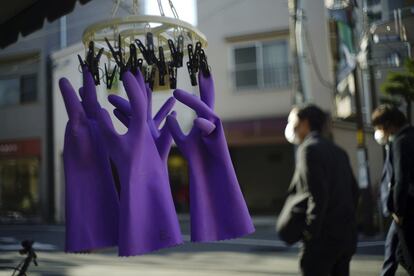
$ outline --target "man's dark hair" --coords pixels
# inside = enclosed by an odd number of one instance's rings
[[[316,131],[321,132],[324,130],[327,120],[328,116],[329,115],[315,105],[311,104],[307,104],[307,105],[296,107],[297,113],[299,120],[308,120],[311,132],[312,131]]]
[[[391,105],[385,104],[377,107],[374,111],[372,115],[372,124],[374,127],[381,126],[385,128],[387,128],[394,127],[399,128],[407,124],[407,119],[403,112],[402,112],[396,107]]]

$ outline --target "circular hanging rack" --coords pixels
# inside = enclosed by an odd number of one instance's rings
[[[122,51],[126,60],[129,56],[129,45],[134,44],[137,39],[146,41],[145,37],[148,32],[152,32],[154,47],[165,46],[164,53],[166,60],[171,60],[171,54],[168,45],[168,40],[172,40],[176,43],[180,34],[184,39],[183,44],[185,50],[189,44],[195,44],[200,41],[203,48],[207,47],[207,40],[205,35],[194,26],[187,22],[183,21],[178,18],[178,14],[171,0],[168,1],[174,17],[166,17],[162,5],[161,0],[157,0],[160,16],[152,15],[138,15],[138,0],[132,0],[130,16],[113,18],[95,23],[86,28],[82,36],[82,40],[86,53],[89,49],[89,43],[93,40],[95,50],[98,51],[103,48],[103,54],[107,56],[109,60],[113,60],[112,54],[106,40],[114,46],[118,48],[119,38],[123,47]],[[112,16],[115,16],[121,4],[125,0],[114,0],[112,12]],[[139,50],[137,55],[142,56]],[[187,54],[186,50],[183,54]]]
[[[95,23],[86,28],[81,39],[85,48],[85,61],[79,56],[80,64],[87,64],[94,76],[95,81],[97,85],[103,77],[103,70],[99,65],[99,60],[102,55],[107,57],[107,64],[105,64],[105,82],[110,90],[115,74],[121,75],[126,70],[144,70],[146,80],[153,86],[154,78],[158,78],[160,86],[166,85],[165,76],[169,76],[170,89],[176,87],[177,68],[183,67],[183,56],[188,55],[188,62],[185,63],[190,75],[192,85],[196,85],[195,75],[201,67],[203,71],[209,75],[209,68],[203,48],[207,47],[207,40],[204,34],[191,24],[179,19],[178,14],[171,0],[168,0],[174,18],[165,16],[162,6],[161,0],[157,0],[161,16],[151,15],[138,15],[138,0],[132,0],[132,15],[114,18]],[[124,0],[114,0],[112,14],[113,18]]]
[[[95,44],[95,50],[99,51],[103,47],[103,54],[109,57],[113,56],[105,40],[106,37],[112,45],[117,45],[119,36],[121,36],[121,41],[123,46],[135,43],[135,39],[145,39],[146,32],[152,32],[154,39],[154,45],[159,46],[168,46],[168,38],[176,42],[179,35],[183,35],[185,49],[188,44],[194,44],[200,40],[203,48],[207,47],[207,40],[204,34],[192,25],[184,21],[175,18],[171,18],[163,16],[147,16],[134,15],[130,16],[102,21],[89,26],[85,30],[83,34],[82,41],[87,51],[89,43],[92,40]],[[165,50],[165,58],[170,60],[170,52],[167,47]],[[124,48],[126,59],[128,56],[128,47]]]

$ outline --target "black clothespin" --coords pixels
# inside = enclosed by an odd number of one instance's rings
[[[198,60],[199,58],[200,52],[202,49],[202,45],[200,41],[199,40],[196,44],[195,51],[194,49],[194,54],[197,58]]]
[[[175,47],[173,40],[169,39],[168,38],[168,43],[170,50],[172,58],[172,62],[174,63],[174,67],[179,68],[183,66],[183,57],[184,37],[181,35],[178,36],[177,47]]]
[[[152,65],[153,63],[152,59],[150,58],[149,53],[148,53],[146,48],[141,41],[142,40],[136,39],[135,41],[141,53],[146,61],[148,65]]]
[[[145,82],[149,84],[150,89],[153,90],[155,77],[155,71],[156,71],[155,67],[151,66],[147,66],[146,68],[145,75]]]
[[[198,55],[195,55],[193,51],[193,46],[192,44],[188,44],[187,48],[188,48],[189,61],[187,62],[187,66],[191,82],[192,86],[196,86],[197,85],[197,81],[196,74],[198,71],[199,64],[198,63]]]
[[[86,65],[81,56],[78,54],[77,57],[78,55],[78,59],[81,66],[82,67]]]
[[[115,50],[112,46],[107,38],[105,38],[105,40],[109,48],[116,63],[120,69],[120,78],[122,81],[122,76],[123,74],[127,69],[126,65],[124,64],[122,51],[121,44],[121,37],[119,34],[118,43],[118,50],[115,51]]]
[[[147,51],[149,55],[149,58],[153,61],[151,62],[156,64],[158,61],[158,60],[155,54],[155,49],[153,35],[151,32],[147,32],[146,37],[146,41]]]
[[[137,39],[135,41],[138,47],[142,54],[148,65],[153,65],[153,64],[158,62],[158,61],[155,55],[154,50],[153,38],[152,33],[148,32],[147,35],[147,47],[145,47],[141,40]]]
[[[94,43],[95,42],[91,41],[88,46],[88,52],[86,56],[86,60],[84,61],[83,61],[79,54],[78,57],[81,66],[87,66],[89,70],[92,74],[94,79],[95,85],[99,85],[100,83],[99,70],[99,61],[104,49],[102,47],[98,52],[96,56],[95,55]]]
[[[160,86],[164,86],[165,84],[165,75],[167,74],[167,70],[165,60],[164,51],[162,46],[159,46],[159,58],[157,64],[159,75],[159,84]]]
[[[116,64],[112,72],[109,72],[106,63],[105,65],[105,75],[106,85],[107,89],[111,89],[114,79],[114,78],[116,74],[117,67]]]
[[[170,85],[170,89],[176,89],[177,81],[177,67],[175,67],[173,62],[169,62],[168,65],[168,69]]]
[[[89,49],[88,53],[87,60],[86,60],[89,66],[89,69],[91,72],[95,81],[95,85],[96,85],[100,84],[99,75],[99,60],[100,60],[104,49],[103,48],[99,49],[98,53],[95,57],[95,46],[92,40],[90,43],[89,41]]]
[[[184,47],[184,37],[181,35],[178,36],[177,49],[177,68],[179,68],[183,66]]]
[[[131,71],[134,74],[136,74],[139,67],[140,70],[139,62],[137,58],[137,52],[136,47],[134,44],[130,44],[130,51],[129,53],[130,55],[126,65],[127,69]],[[142,67],[142,63],[141,61],[141,65]]]
[[[211,73],[211,71],[207,61],[207,57],[203,49],[201,49],[199,54],[200,60],[200,69],[203,74],[205,77],[209,77]]]

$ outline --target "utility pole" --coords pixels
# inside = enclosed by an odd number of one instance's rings
[[[358,180],[360,191],[360,200],[361,222],[363,229],[362,229],[365,234],[373,234],[374,230],[373,229],[373,205],[374,203],[372,195],[372,190],[369,171],[368,160],[368,153],[366,145],[362,107],[361,94],[358,75],[358,66],[356,66],[353,72],[354,80],[354,93],[355,99],[357,138],[357,149],[358,171]],[[359,45],[355,45],[359,40],[355,32],[355,24],[351,24],[354,40],[355,49],[359,49]],[[362,7],[362,17],[365,22],[365,7]],[[363,29],[367,28],[366,23],[363,21]],[[364,6],[366,6],[366,2],[364,2]],[[373,78],[372,74],[369,78]],[[372,89],[370,92],[373,93]]]
[[[297,13],[297,0],[289,0],[288,4],[289,12],[289,34],[290,40],[289,42],[292,59],[292,79],[293,101],[296,104],[303,103],[305,98],[304,96],[299,68],[299,61],[297,47],[296,31]]]

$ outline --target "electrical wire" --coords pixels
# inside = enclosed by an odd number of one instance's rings
[[[313,68],[320,83],[324,86],[330,89],[336,89],[335,85],[324,79],[320,70],[319,66],[318,66],[316,57],[312,41],[309,36],[309,32],[307,28],[306,24],[302,24],[304,29],[304,32],[305,40],[308,46],[308,48],[310,55],[310,62]]]

